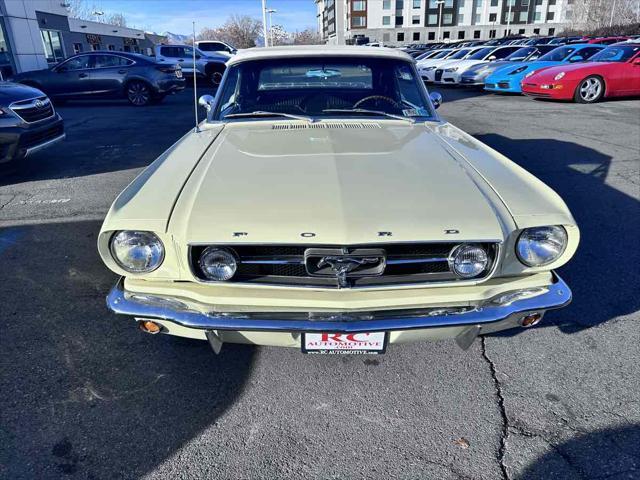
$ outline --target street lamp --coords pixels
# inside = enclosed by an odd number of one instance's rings
[[[277,10],[273,9],[267,9],[265,12],[269,14],[269,33],[271,46],[275,45],[274,44],[273,33],[273,28],[272,15],[273,13],[277,13]]]
[[[93,10],[92,15],[95,16],[95,21],[97,22],[99,19],[99,17],[104,15],[104,11],[94,11]]]
[[[267,25],[266,18],[266,0],[262,0],[262,9],[263,25],[263,29],[264,47],[268,47]]]
[[[506,36],[510,35],[510,27],[511,19],[512,7],[514,0],[507,0],[508,2],[509,9],[508,9],[507,28],[507,32],[505,36]]]
[[[442,41],[441,40],[442,17],[442,11],[445,0],[437,0],[436,3],[438,6],[439,11],[438,28],[438,35],[437,33],[438,42]]]

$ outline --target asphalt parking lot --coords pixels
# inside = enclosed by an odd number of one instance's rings
[[[487,337],[464,352],[451,342],[391,346],[386,355],[374,358],[304,356],[298,350],[227,345],[217,357],[206,343],[142,334],[129,322],[108,312],[103,299],[117,278],[100,261],[95,245],[101,221],[114,198],[143,168],[193,126],[192,89],[155,106],[134,109],[123,102],[71,103],[59,109],[66,122],[67,140],[25,161],[17,170],[0,178],[0,478],[212,478],[625,479],[640,478],[640,281],[640,112],[638,100],[612,101],[590,106],[533,101],[522,97],[485,95],[476,91],[445,90],[441,115],[531,171],[562,195],[582,229],[582,243],[575,258],[559,272],[575,292],[572,306],[549,314],[540,326],[522,333]]]

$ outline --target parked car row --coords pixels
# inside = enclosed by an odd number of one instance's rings
[[[483,87],[486,91],[498,93],[523,93],[532,97],[574,101],[582,103],[594,103],[606,97],[640,95],[640,40],[627,40],[609,45],[600,42],[584,43],[568,43],[564,45],[548,44],[522,46],[518,45],[480,46],[434,50],[417,62],[418,71],[424,82],[445,85]]]

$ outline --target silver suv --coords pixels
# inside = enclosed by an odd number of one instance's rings
[[[213,85],[217,87],[219,85],[226,67],[225,63],[229,59],[228,55],[215,52],[203,52],[196,48],[195,53],[196,63],[195,61],[196,70],[195,74],[199,77],[205,77]],[[189,45],[157,45],[155,49],[157,61],[169,64],[179,64],[182,68],[183,75],[194,75],[193,60],[193,47]]]

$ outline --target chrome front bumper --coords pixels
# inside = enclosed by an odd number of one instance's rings
[[[478,331],[493,331],[489,324],[501,322],[511,328],[519,325],[518,321],[528,314],[543,313],[548,310],[560,308],[570,303],[572,295],[568,285],[553,272],[553,284],[536,289],[516,290],[489,300],[478,306],[443,307],[406,310],[385,310],[366,312],[258,312],[254,313],[212,312],[210,306],[187,299],[158,295],[132,293],[124,290],[124,279],[120,279],[107,298],[107,305],[113,312],[137,318],[164,320],[187,328],[211,331],[302,332],[321,332],[346,333],[407,330],[466,326],[473,327]]]

